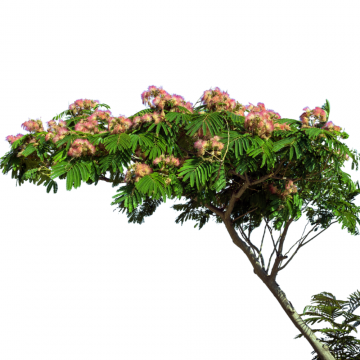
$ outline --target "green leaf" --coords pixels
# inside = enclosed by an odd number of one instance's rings
[[[47,186],[46,192],[48,193],[50,192],[52,187],[53,187],[53,192],[56,193],[57,193],[58,187],[57,183],[56,182],[51,180]]]
[[[57,164],[52,167],[52,172],[50,176],[50,177],[52,180],[62,175],[67,172],[66,168],[67,167],[65,166],[69,164],[66,162],[62,162]]]
[[[29,144],[23,152],[22,155],[25,157],[29,156],[31,154],[35,151],[36,151],[36,148],[31,144]]]
[[[72,189],[74,178],[74,172],[72,168],[71,170],[67,172],[66,183],[66,190],[70,191]]]
[[[296,138],[294,137],[288,137],[283,139],[282,139],[274,143],[273,150],[275,152],[277,152],[283,148],[290,145],[294,142]]]
[[[120,133],[122,134],[117,134],[111,135],[108,137],[104,139],[104,145],[107,151],[111,154],[111,153],[115,153],[117,151],[124,151],[130,148],[131,140],[130,136],[129,135],[125,133]]]
[[[74,187],[75,189],[79,187],[80,187],[81,183],[81,176],[79,166],[78,164],[74,164],[73,170],[74,172]]]
[[[140,179],[135,185],[136,188],[141,192],[146,195],[154,197],[155,199],[159,199],[162,194],[164,201],[166,200],[165,186],[165,182],[163,178],[158,173],[154,172],[154,173],[145,176]]]
[[[211,136],[213,136],[225,127],[224,126],[225,121],[223,120],[218,112],[213,113],[199,114],[195,114],[190,123],[184,129],[189,131],[187,131],[187,135],[193,136],[202,126],[205,136],[208,128],[210,132]]]
[[[184,176],[183,181],[190,179],[190,184],[192,188],[196,182],[198,190],[202,184],[203,186],[209,178],[211,174],[212,170],[212,166],[210,162],[205,161],[201,159],[187,159],[183,165],[183,167],[178,170],[178,176]]]

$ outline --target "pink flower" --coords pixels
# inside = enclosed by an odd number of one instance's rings
[[[207,142],[200,139],[198,140],[194,143],[194,147],[197,149],[201,150],[204,146],[206,143]]]
[[[15,135],[17,136],[10,135],[6,137],[6,140],[12,144],[17,140],[21,138],[21,137],[25,135],[18,133],[20,134]]]
[[[161,100],[160,96],[156,96],[153,100],[153,102],[152,100],[153,105],[157,106],[159,104]]]
[[[35,132],[39,132],[44,131],[43,126],[41,120],[30,120],[25,122],[21,125],[25,130],[26,130],[30,132],[33,131]]]
[[[84,104],[83,99],[78,99],[80,100],[76,100],[75,103],[75,104],[81,108],[85,105]]]
[[[161,114],[157,112],[154,112],[152,115],[152,119],[154,120],[155,124],[158,124],[161,120]]]
[[[153,171],[150,167],[149,165],[140,163],[136,163],[135,174],[140,177],[142,177],[151,174]]]
[[[258,106],[260,110],[265,110],[265,105],[262,103],[258,102],[257,106]]]
[[[158,165],[162,160],[162,158],[160,157],[158,157],[154,159],[153,162],[154,165]]]
[[[137,117],[133,118],[133,122],[134,126],[136,126],[141,125],[139,124],[143,121],[142,120],[140,116],[135,116]]]
[[[269,190],[272,194],[276,194],[278,190],[277,187],[272,184],[269,185]]]
[[[147,114],[142,115],[141,119],[146,122],[150,122],[152,118],[150,114],[149,113],[145,113]]]

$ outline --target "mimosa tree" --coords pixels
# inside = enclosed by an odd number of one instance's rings
[[[30,133],[7,137],[12,149],[1,159],[0,166],[5,174],[11,171],[19,186],[25,181],[46,186],[47,192],[57,192],[56,178],[66,179],[66,189],[78,188],[84,182],[97,185],[100,180],[119,187],[112,203],[121,211],[125,212],[130,222],[141,224],[146,216],[152,216],[160,204],[168,199],[183,199],[183,203],[172,206],[179,213],[176,224],[193,219],[200,230],[211,219],[224,226],[234,244],[243,251],[256,274],[271,292],[294,325],[306,339],[322,360],[335,359],[329,347],[318,339],[296,311],[276,281],[277,274],[286,267],[300,249],[338,221],[352,235],[359,235],[357,227],[359,208],[353,203],[360,190],[359,183],[354,183],[348,174],[341,170],[345,161],[352,159],[352,169],[358,170],[358,156],[356,150],[351,150],[339,139],[347,139],[349,135],[329,120],[330,106],[328,100],[322,107],[304,108],[299,120],[283,118],[277,112],[267,109],[263,103],[243,105],[218,88],[206,90],[194,106],[180,95],[171,95],[161,88],[150,86],[141,96],[143,104],[150,107],[130,116],[112,116],[108,105],[86,99],[76,100],[68,109],[52,119],[45,131],[41,120],[28,120],[21,125]],[[290,225],[299,219],[304,213],[312,228],[293,243],[287,236]],[[270,234],[273,250],[266,264],[262,250],[266,231]],[[264,228],[262,239],[255,239],[250,235],[263,224]],[[291,247],[285,254],[285,240]]]

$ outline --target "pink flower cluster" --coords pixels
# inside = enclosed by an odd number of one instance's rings
[[[341,131],[342,129],[341,127],[334,125],[332,121],[328,122],[326,122],[327,118],[326,111],[318,107],[314,107],[316,108],[312,110],[308,107],[305,107],[303,110],[305,111],[300,117],[302,124],[301,128],[310,128],[315,125],[315,122],[318,121],[322,124],[325,123],[321,128],[322,129],[330,131]]]
[[[129,183],[130,182],[137,182],[143,177],[152,173],[153,171],[149,165],[141,163],[136,162],[136,163],[129,167],[129,168],[125,176],[125,182]]]
[[[68,152],[68,156],[74,157],[78,157],[91,154],[94,155],[96,150],[94,145],[90,143],[87,139],[76,139],[72,144]]]
[[[274,122],[282,117],[277,113],[272,110],[266,110],[264,103],[258,103],[256,107],[250,103],[246,108],[249,112],[245,119],[245,127],[246,131],[258,136],[264,139],[269,139],[271,135],[274,130],[290,130],[290,126],[287,124],[280,124]]]
[[[281,197],[284,198],[288,197],[289,195],[293,193],[297,193],[297,187],[293,182],[292,180],[288,180],[285,186],[285,190],[283,192],[271,183],[268,188],[269,190],[272,194],[276,194]]]
[[[314,107],[316,108],[312,110],[308,107],[306,107],[302,110],[306,111],[300,116],[300,119],[302,123],[302,128],[310,128],[310,127],[309,123],[310,119],[313,125],[317,119],[320,122],[326,122],[326,112],[322,109],[318,107]]]
[[[105,130],[101,131],[99,130],[98,125],[99,125],[98,120],[105,120],[109,121],[111,113],[109,110],[105,111],[96,110],[96,111],[85,119],[86,118],[80,119],[80,120],[75,126],[74,130],[93,134],[103,133],[107,132]]]
[[[218,155],[222,154],[221,153],[221,151],[224,147],[224,143],[219,142],[220,138],[219,136],[214,136],[214,137],[208,140],[199,139],[194,143],[194,147],[198,150],[199,155],[204,155],[206,150],[213,151]]]
[[[52,140],[54,144],[58,141],[63,139],[69,132],[69,130],[65,121],[61,120],[60,120],[58,126],[54,120],[52,120],[47,122],[48,126],[49,126],[48,131],[48,132],[45,137],[46,142],[47,141],[51,139],[53,139]]]
[[[148,123],[152,121],[156,124],[160,123],[160,122],[165,120],[165,114],[162,112],[156,112],[152,113],[145,113],[145,114],[141,116],[137,116],[134,118],[133,119],[133,124],[134,128],[135,128],[141,125],[140,124],[144,123]]]
[[[218,86],[214,90],[210,89],[205,91],[204,92],[201,98],[202,104],[206,106],[209,111],[219,111],[224,110],[233,112],[237,115],[244,116],[245,107],[233,99],[230,98],[228,92],[222,92]]]
[[[32,131],[36,132],[40,132],[44,131],[42,121],[38,119],[36,120],[29,120],[25,122],[21,125],[24,129],[30,132]]]
[[[78,100],[77,100],[73,103],[69,105],[69,109],[72,113],[75,116],[81,114],[83,109],[87,109],[94,108],[99,102],[98,100],[80,99]]]
[[[17,136],[10,135],[5,138],[10,144],[12,144],[17,140],[24,136],[25,135],[18,133],[20,134],[15,135]]]
[[[322,127],[322,129],[330,131],[341,131],[342,128],[338,126],[334,125],[332,121],[328,122]]]
[[[153,164],[156,165],[163,162],[167,165],[172,166],[176,166],[176,167],[180,166],[180,160],[177,158],[171,155],[167,157],[166,158],[163,154],[153,160]]]
[[[109,118],[108,123],[108,128],[111,133],[112,134],[116,134],[123,133],[130,129],[131,128],[133,124],[130,119],[129,119],[124,116],[120,115],[119,117],[113,117]]]
[[[183,112],[177,107],[180,106],[184,107],[193,114],[192,103],[186,102],[182,96],[175,94],[171,95],[164,90],[163,91],[162,87],[149,86],[147,91],[144,91],[141,95],[143,105],[148,104],[152,108],[154,108],[159,111],[164,115],[164,109],[172,112]],[[150,101],[151,98],[153,98],[152,103]]]

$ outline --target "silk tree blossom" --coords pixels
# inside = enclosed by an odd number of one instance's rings
[[[180,166],[180,160],[172,155],[171,155],[167,157],[166,158],[164,154],[161,154],[160,157],[158,157],[153,160],[153,164],[156,165],[160,165],[158,164],[164,163],[169,166],[173,166],[178,167]]]
[[[24,127],[22,128],[30,132],[40,132],[44,131],[42,122],[40,119],[32,120],[29,119],[29,120],[25,122],[20,126]]]
[[[272,110],[266,109],[264,103],[259,102],[256,107],[250,103],[245,107],[247,111],[249,111],[245,119],[245,128],[247,132],[257,135],[262,138],[266,140],[270,138],[273,131],[276,130],[290,130],[289,124],[279,124],[275,121],[281,119],[280,114]]]
[[[165,115],[164,117],[161,113],[157,112],[155,112],[151,114],[152,121],[153,119],[155,124],[161,123],[160,122],[165,120]]]
[[[214,90],[210,89],[203,92],[201,99],[202,104],[206,106],[209,111],[219,111],[224,110],[233,112],[237,115],[244,116],[245,107],[233,99],[230,98],[228,92],[222,92],[218,86]]]
[[[274,125],[274,130],[291,130],[290,125],[285,123],[282,124],[276,123]]]
[[[76,139],[72,144],[68,152],[68,156],[73,157],[79,157],[89,155],[94,155],[96,150],[95,146],[92,144],[86,139]]]
[[[162,87],[158,88],[154,86],[149,86],[147,91],[144,91],[141,95],[143,105],[147,105],[151,108],[155,109],[160,112],[163,117],[165,115],[164,110],[175,112],[181,112],[183,111],[177,107],[181,106],[193,113],[193,109],[192,103],[186,102],[182,96],[174,94],[175,95],[171,95],[161,88]],[[152,103],[151,98],[153,98]]]
[[[220,137],[218,136],[214,136],[214,137],[210,139],[211,144],[213,148],[217,148],[218,150],[222,150],[224,148],[224,144],[220,142],[219,143]]]
[[[16,141],[20,139],[20,138],[24,136],[25,135],[18,133],[20,134],[15,135],[17,136],[10,135],[5,138],[11,145]]]
[[[98,100],[80,99],[78,99],[73,103],[69,105],[69,109],[74,116],[81,114],[83,109],[87,109],[88,110],[95,107],[99,102]]]
[[[47,122],[47,123],[49,127],[47,131],[48,131],[45,137],[45,140],[48,141],[51,139],[54,144],[58,141],[64,138],[69,132],[69,130],[65,121],[61,120],[59,120],[58,126],[54,120],[51,120]]]
[[[86,133],[96,134],[99,133],[98,122],[92,117],[93,120],[89,120],[90,117],[89,116],[86,120],[82,119],[76,124],[74,130]]]
[[[283,191],[279,189],[272,183],[271,182],[268,186],[268,189],[270,193],[278,196],[282,198],[283,200],[289,197],[291,197],[291,194],[296,193],[297,193],[297,187],[293,182],[292,180],[288,180],[285,185],[285,190]]]
[[[141,120],[144,122],[151,122],[152,118],[152,115],[149,113],[147,113],[141,116]]]
[[[123,133],[130,129],[132,127],[132,123],[130,119],[129,119],[124,116],[120,115],[119,117],[115,118],[110,118],[108,124],[108,128],[111,133],[112,134],[116,134]]]
[[[133,125],[133,128],[136,128],[140,126],[142,122],[142,120],[140,116],[135,116],[137,117],[134,117],[132,121]]]
[[[316,124],[314,123],[317,121],[321,123],[322,123],[326,122],[327,118],[326,111],[318,107],[314,107],[316,108],[312,110],[308,107],[306,107],[302,110],[305,112],[300,115],[300,119],[302,123],[302,127],[300,128],[309,128]]]
[[[342,129],[341,127],[334,125],[332,121],[328,122],[322,127],[322,129],[330,131],[341,131]]]
[[[274,125],[273,120],[271,120],[270,115],[266,110],[262,110],[259,112],[255,112],[253,111],[249,112],[245,119],[245,127],[246,131],[266,140],[270,138],[271,134],[274,130]]]
[[[204,140],[201,139],[197,140],[194,144],[194,148],[196,148],[197,149],[199,154],[202,155],[204,155],[206,146],[207,146],[208,142]]]
[[[136,163],[130,166],[125,176],[125,180],[123,180],[127,183],[133,182],[137,182],[143,177],[152,173],[153,171],[149,165],[137,162]]]
[[[218,141],[221,138],[218,136],[214,136],[214,137],[209,139],[209,140],[200,139],[195,142],[193,146],[198,150],[198,154],[200,155],[204,155],[206,151],[206,150],[215,152],[213,154],[219,155],[221,154],[221,150],[224,148],[224,144]]]

